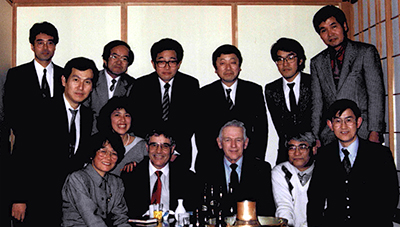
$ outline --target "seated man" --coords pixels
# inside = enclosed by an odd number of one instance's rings
[[[315,138],[311,132],[306,132],[290,136],[286,140],[286,144],[289,161],[284,162],[274,167],[271,174],[274,199],[277,207],[276,213],[275,217],[280,217],[288,219],[288,225],[298,227],[307,226],[306,209],[308,200],[307,196],[307,192],[314,167],[313,148],[315,144]]]
[[[63,203],[63,222],[62,226],[108,226],[129,227],[127,212],[127,207],[123,196],[124,192],[124,188],[122,180],[114,175],[109,173],[123,157],[125,150],[119,136],[115,134],[105,135],[100,133],[94,136],[92,141],[93,147],[92,161],[84,169],[74,172],[67,177],[62,191]]]
[[[310,184],[308,192],[307,218],[309,226],[393,226],[392,220],[399,200],[398,181],[396,170],[392,154],[387,147],[360,138],[357,133],[363,121],[360,110],[355,102],[345,99],[334,102],[328,110],[327,119],[327,125],[334,133],[337,140],[319,149],[312,178]]]
[[[270,216],[275,216],[275,207],[272,194],[271,175],[271,168],[270,164],[251,155],[244,155],[244,151],[247,147],[249,143],[249,139],[246,134],[246,129],[243,123],[236,120],[228,121],[221,129],[217,141],[219,148],[224,151],[214,160],[209,160],[208,168],[199,168],[204,171],[198,173],[201,181],[214,188],[217,193],[224,195],[220,203],[223,216],[231,215],[232,213],[236,213],[235,206],[237,201],[247,200],[256,201],[257,215]],[[218,189],[223,191],[220,193]]]
[[[180,166],[170,162],[171,157],[175,147],[175,142],[168,134],[163,131],[155,130],[146,136],[146,145],[149,155],[141,162],[137,166],[132,172],[128,173],[123,172],[121,176],[125,185],[125,197],[129,210],[128,214],[130,218],[138,218],[143,216],[149,208],[149,204],[163,204],[163,210],[175,210],[178,204],[177,199],[184,199],[184,207],[189,211],[193,211],[194,201],[195,196],[194,191],[195,174],[189,170]]]

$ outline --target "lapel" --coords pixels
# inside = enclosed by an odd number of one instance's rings
[[[349,40],[348,41],[347,46],[345,50],[344,59],[343,66],[342,64],[342,69],[340,73],[340,78],[338,84],[338,91],[339,91],[345,82],[351,70],[351,67],[353,63],[357,56],[357,52],[354,45],[352,44],[354,43]]]
[[[321,62],[317,62],[317,64],[319,64],[321,68],[322,73],[321,78],[323,78],[325,80],[325,84],[328,86],[331,91],[332,94],[336,94],[336,87],[334,82],[333,75],[331,67],[331,62],[329,52],[327,48],[322,54],[321,57]]]
[[[311,97],[310,84],[310,78],[308,74],[302,73],[301,72],[300,90],[300,94],[298,104],[300,112],[306,111],[307,105],[310,101]]]
[[[38,76],[36,72],[36,69],[34,64],[34,60],[27,65],[27,69],[26,72],[31,72],[33,73],[28,73],[25,75],[29,75],[28,79],[32,81],[31,82],[27,81],[25,82],[28,82],[24,84],[31,86],[32,85],[37,88],[36,89],[32,87],[32,90],[30,91],[35,91],[35,93],[41,97],[42,97],[41,88],[39,83]]]
[[[126,74],[122,74],[124,75],[121,75],[119,80],[117,84],[115,89],[116,89],[113,96],[114,97],[118,96],[119,97],[124,96],[127,92],[126,85],[127,87],[128,83],[126,79],[125,78]]]
[[[80,127],[80,140],[78,146],[77,152],[79,151],[82,146],[84,142],[88,140],[91,134],[92,130],[92,120],[93,122],[92,114],[91,110],[81,104],[80,109],[80,123],[79,121]]]
[[[283,86],[283,80],[285,80],[281,77],[278,81],[276,89],[276,99],[281,107],[281,110],[286,114],[290,114],[290,112],[286,104],[286,100],[284,95]],[[298,97],[301,98],[301,94],[300,93],[300,97]],[[299,103],[300,103],[300,99],[299,99]]]
[[[93,99],[98,101],[100,105],[104,106],[108,100],[108,88],[106,76],[105,71],[105,69],[104,69],[99,72],[99,77],[96,86],[95,90],[93,92],[92,90],[93,94],[94,95],[98,97]]]

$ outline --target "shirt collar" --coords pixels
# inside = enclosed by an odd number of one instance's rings
[[[103,178],[94,168],[92,164],[93,163],[91,163],[87,165],[84,170],[85,171],[87,172],[95,183],[95,185],[100,186],[102,184]],[[107,181],[108,181],[108,173],[105,173],[104,179]]]
[[[232,89],[232,92],[236,92],[238,81],[238,79],[229,87],[222,82],[222,79],[221,82],[222,85],[225,91],[227,89]]]
[[[120,78],[120,76],[118,76],[115,78],[114,78],[110,75],[106,69],[104,69],[105,75],[106,75],[107,83],[108,84],[112,85],[110,84],[113,82],[110,82],[114,79],[118,82]]]
[[[235,163],[238,165],[237,170],[241,170],[243,162],[243,156]],[[230,166],[232,163],[228,161],[228,160],[224,155],[224,163],[225,167],[230,168]]]
[[[165,89],[164,86],[166,83],[167,82],[165,82],[159,77],[158,77],[162,91],[163,90]],[[173,76],[170,81],[168,81],[169,86],[170,84],[170,90],[171,90],[173,83],[173,82],[175,78]]]
[[[347,147],[343,147],[341,143],[339,141],[339,149],[340,157],[343,158],[344,158],[344,155],[342,151],[340,151],[344,148],[348,150],[349,152],[349,159],[352,160],[352,164],[355,159],[357,155],[358,152],[359,142],[358,136],[357,136],[355,141]]]
[[[156,171],[162,171],[163,175],[168,176],[169,174],[169,163],[166,164],[162,169],[158,169],[153,166],[151,162],[151,160],[149,160],[149,172],[151,177]]]
[[[74,109],[70,104],[66,98],[64,93],[63,96],[63,97],[66,109],[67,110],[71,109],[74,110]],[[78,109],[78,113],[79,112],[81,105],[80,103],[76,109],[77,111]]]
[[[301,72],[298,72],[297,76],[295,78],[292,82],[288,82],[286,79],[282,78],[283,82],[283,85],[284,89],[288,89],[290,88],[286,85],[288,84],[295,83],[295,87],[297,87],[297,85],[300,85],[301,77]]]

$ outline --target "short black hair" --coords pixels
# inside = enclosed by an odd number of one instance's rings
[[[181,44],[177,41],[173,39],[169,38],[165,38],[153,44],[150,51],[152,60],[155,63],[157,60],[157,55],[162,52],[166,50],[172,50],[176,52],[177,60],[179,62],[181,62],[183,58],[184,52]]]
[[[58,32],[55,26],[52,24],[46,21],[40,23],[36,23],[30,28],[29,35],[29,41],[33,46],[37,35],[41,33],[48,35],[53,37],[54,44],[58,44],[59,40]]]
[[[106,142],[109,142],[114,150],[117,152],[118,156],[117,164],[124,158],[125,152],[125,148],[122,141],[121,137],[118,134],[110,132],[98,132],[92,136],[90,140],[90,144],[91,158],[95,157],[98,150],[101,149]]]
[[[102,107],[99,113],[99,115],[97,119],[97,129],[100,131],[114,131],[112,127],[111,120],[111,115],[115,110],[119,109],[123,109],[132,116],[133,112],[132,105],[129,105],[129,101],[127,97],[113,97]],[[131,121],[131,126],[128,132],[132,132],[133,119],[133,117]]]
[[[127,47],[129,52],[128,59],[128,66],[130,66],[134,61],[134,54],[129,45],[125,42],[121,40],[115,40],[110,42],[104,47],[102,57],[104,61],[108,62],[108,60],[111,54],[111,49],[117,46],[123,46]],[[103,64],[103,67],[106,68],[105,64]]]
[[[343,11],[337,7],[332,5],[327,5],[323,7],[314,15],[313,20],[313,25],[315,30],[319,35],[320,31],[319,26],[322,22],[325,22],[328,18],[333,17],[335,18],[342,27],[346,36],[347,36],[347,32],[344,28],[344,23],[348,24],[347,23],[347,20],[345,15]]]
[[[158,136],[162,135],[166,138],[170,140],[171,145],[174,146],[175,144],[175,140],[173,138],[166,129],[162,128],[156,128],[158,129],[153,129],[151,132],[146,135],[145,140],[147,144],[149,144],[150,138],[153,136]]]
[[[351,100],[347,99],[342,99],[335,101],[329,108],[326,114],[326,119],[331,121],[334,117],[335,118],[337,114],[341,117],[342,113],[348,109],[351,109],[353,112],[357,120],[360,116],[361,118],[361,112],[359,108],[355,102]]]
[[[278,40],[277,41],[277,42],[272,45],[271,50],[271,57],[275,63],[278,59],[278,57],[277,53],[279,50],[287,52],[294,52],[297,56],[298,61],[299,63],[302,59],[302,63],[298,65],[298,71],[303,71],[305,67],[305,64],[306,58],[304,49],[301,44],[297,41],[293,39],[283,37]]]
[[[80,71],[85,71],[89,69],[91,69],[93,72],[93,76],[92,83],[94,88],[97,82],[99,72],[93,60],[83,57],[78,57],[72,59],[67,62],[64,68],[64,76],[66,80],[67,81],[71,73],[73,68],[74,68]]]
[[[239,67],[240,67],[243,61],[243,59],[241,53],[237,47],[233,45],[227,44],[225,44],[220,46],[213,52],[212,56],[212,60],[214,68],[217,69],[216,62],[218,57],[219,57],[223,54],[234,54],[238,57],[239,61]]]

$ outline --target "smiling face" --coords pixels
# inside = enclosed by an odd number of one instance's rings
[[[278,50],[277,53],[278,58],[283,59],[283,61],[278,63],[277,66],[279,71],[283,77],[283,78],[289,82],[292,82],[296,77],[299,71],[298,72],[298,67],[302,62],[302,60],[299,61],[295,53],[293,52],[288,52],[280,50]],[[292,58],[294,61],[290,63],[287,59],[290,59],[288,58]]]
[[[123,135],[127,133],[131,126],[131,115],[123,108],[115,110],[114,110],[111,115],[111,124],[114,131],[120,135]]]
[[[70,75],[67,80],[64,75],[63,77],[62,75],[62,84],[65,88],[64,94],[67,100],[71,106],[75,109],[87,98],[92,90],[93,71],[90,69],[83,71],[77,70],[79,69],[72,68],[72,70]]]
[[[54,43],[54,39],[53,37],[43,33],[41,33],[36,36],[33,46],[31,43],[31,48],[34,53],[35,57],[35,60],[44,67],[45,67],[50,63],[52,58],[54,55],[56,48],[56,44]]]
[[[345,35],[348,29],[347,27],[347,23],[345,21],[343,27],[340,24],[336,19],[335,17],[330,17],[319,25],[319,34],[324,43],[328,46],[329,46],[336,49],[334,50],[339,50],[342,44],[345,39],[346,35]]]
[[[156,62],[155,62],[152,61],[152,64],[158,75],[164,82],[169,82],[176,74],[180,67],[181,63],[182,62],[177,62],[177,65],[172,67],[168,64],[165,65],[165,67],[160,67],[155,63],[159,61],[171,62],[172,61],[178,61],[176,53],[174,50],[165,50],[158,54],[157,53]]]
[[[153,135],[149,140],[148,144],[146,144],[146,147],[148,151],[150,160],[152,165],[156,168],[159,169],[163,168],[169,161],[175,146],[171,146],[171,141],[163,135]]]
[[[223,83],[229,87],[234,84],[234,83],[237,79],[241,70],[240,66],[239,65],[239,60],[236,54],[222,54],[217,58],[216,63],[216,68],[215,73],[219,76]]]
[[[360,116],[357,120],[355,115],[351,109],[346,109],[339,117],[339,113],[336,114],[336,115],[332,120],[328,120],[327,123],[329,127],[334,133],[335,135],[342,145],[342,146],[347,147],[355,141],[357,137],[357,133],[358,129],[361,125],[362,121],[362,119]]]
[[[301,171],[305,170],[310,167],[306,167],[306,166],[310,159],[309,150],[310,152],[310,146],[307,141],[302,141],[290,140],[288,143],[288,150],[289,162],[294,166]]]
[[[118,155],[116,151],[114,151],[114,150],[109,142],[105,142],[102,148],[101,148],[97,151],[95,156],[92,161],[92,165],[96,171],[97,172],[103,177],[106,173],[112,170],[115,166],[118,159]]]
[[[232,163],[236,163],[243,155],[244,150],[247,148],[249,140],[248,138],[244,139],[243,130],[241,127],[232,126],[228,126],[223,129],[221,136],[221,138],[217,137],[217,142],[220,149],[222,149],[227,160]]]

